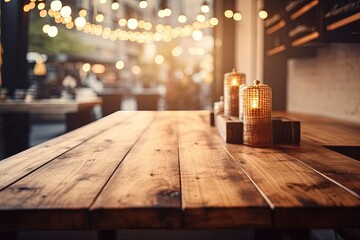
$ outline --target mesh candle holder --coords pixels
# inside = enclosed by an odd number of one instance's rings
[[[269,147],[273,145],[272,128],[271,112],[272,100],[272,92],[270,87],[264,84],[260,84],[260,81],[256,80],[252,86],[246,87],[243,90],[244,123],[243,134],[243,141],[245,145],[257,147]]]
[[[241,73],[238,73],[234,68],[233,71],[228,73],[224,74],[224,115],[229,117],[233,116],[238,117],[239,115],[239,89],[240,85],[245,84],[245,74]]]

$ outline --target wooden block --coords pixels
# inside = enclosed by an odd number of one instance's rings
[[[300,144],[300,121],[298,121],[284,120],[283,118],[282,123],[282,143],[289,144]]]
[[[210,111],[210,126],[213,126],[211,127],[215,126],[215,119],[214,112],[212,111]]]
[[[282,119],[280,118],[272,118],[272,124],[273,138],[273,142],[274,144],[278,144],[282,142]]]
[[[295,121],[279,118],[272,118],[273,140],[274,144],[282,144],[280,143],[289,144],[300,144],[300,121]],[[223,140],[227,143],[238,143],[243,144],[243,122],[238,119],[234,117],[229,118],[223,115],[214,115],[215,125],[219,133]]]
[[[243,143],[243,122],[242,122],[237,118],[233,117],[229,118],[223,115],[217,115],[215,119],[215,124],[218,130],[220,135],[224,140],[227,143]]]

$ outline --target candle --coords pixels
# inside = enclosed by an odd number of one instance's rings
[[[272,133],[271,110],[271,88],[264,84],[260,84],[260,81],[256,80],[258,81],[254,81],[254,85],[247,87],[243,89],[244,119],[244,131],[243,129],[244,144],[252,146],[261,147],[265,147],[272,146]]]
[[[246,75],[237,73],[235,69],[233,69],[233,71],[224,75],[224,114],[229,117],[232,116],[238,117],[239,115],[239,89],[240,85],[245,83],[245,76]]]

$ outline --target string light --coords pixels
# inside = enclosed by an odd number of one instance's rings
[[[71,15],[72,11],[70,7],[71,6],[63,6],[60,11],[61,15],[61,16],[65,18],[65,17],[69,17]]]
[[[262,19],[266,19],[268,17],[268,13],[264,10],[260,10],[262,11],[259,11],[259,17]]]
[[[57,11],[61,11],[60,10],[62,7],[62,2],[59,0],[53,0],[50,5],[51,10],[55,12]]]
[[[44,33],[48,33],[48,31],[50,27],[50,25],[49,24],[45,24],[42,28],[42,30]]]
[[[184,15],[182,14],[178,16],[178,22],[181,23],[185,23],[187,21],[187,17]]]
[[[227,18],[232,18],[234,13],[233,12],[232,10],[227,10],[224,12],[224,16]]]
[[[98,13],[97,14],[95,18],[96,22],[100,22],[99,23],[103,22],[104,18],[104,15],[100,12]]]
[[[87,11],[85,9],[81,9],[79,12],[79,16],[82,17],[86,17],[87,15]]]
[[[155,32],[150,31],[153,26],[151,22],[136,19],[128,20],[123,18],[119,20],[119,26],[128,26],[129,29],[134,30],[140,28],[147,30],[140,32],[126,31],[118,28],[116,29],[105,28],[101,25],[97,25],[86,21],[85,17],[88,12],[84,9],[79,10],[79,16],[73,20],[71,16],[71,7],[65,6],[58,11],[54,11],[50,8],[47,12],[44,8],[45,13],[52,17],[56,23],[60,24],[61,23],[65,25],[67,29],[71,29],[75,27],[79,31],[101,37],[112,41],[119,40],[132,41],[140,43],[151,43],[160,41],[167,42],[171,42],[173,39],[181,37],[191,36],[198,41],[202,39],[203,33],[199,30],[207,28],[212,28],[218,24],[217,18],[210,18],[209,20],[202,22],[197,21],[182,27],[173,27],[169,25],[165,25],[159,24],[155,26]],[[99,11],[95,18],[96,22],[104,20],[104,15]],[[57,27],[56,30],[52,30],[50,35],[55,37],[58,33]],[[175,51],[175,55],[180,54]],[[40,10],[39,15],[43,14]],[[62,16],[63,13],[66,17]]]
[[[43,10],[45,7],[45,3],[41,2],[38,4],[38,10]]]
[[[204,1],[201,7],[201,12],[204,13],[208,13],[210,10],[209,6],[207,4],[206,0],[204,0]]]
[[[58,32],[58,28],[56,26],[52,26],[50,27],[49,27],[47,32],[48,36],[52,37],[52,38],[56,36],[57,36]]]
[[[47,15],[47,11],[44,9],[39,12],[39,16],[42,18],[45,18]]]
[[[195,41],[200,41],[203,37],[203,33],[199,30],[195,30],[194,32],[193,30],[192,36]]]
[[[118,10],[120,6],[120,5],[117,0],[113,0],[112,5],[111,6],[112,10]]]
[[[143,9],[146,8],[147,8],[148,4],[149,3],[145,0],[141,0],[139,3],[139,7]]]
[[[164,63],[164,57],[161,55],[156,55],[154,59],[155,63],[159,65],[163,63]]]
[[[123,69],[125,67],[125,63],[121,60],[120,60],[116,62],[115,67],[119,70]]]
[[[235,21],[239,21],[243,18],[242,17],[241,13],[237,13],[239,12],[233,14],[233,18]]]
[[[80,16],[76,18],[74,22],[74,23],[76,26],[76,27],[80,28],[84,28],[86,24],[86,19],[83,17]]]
[[[130,18],[127,22],[127,26],[128,28],[133,30],[137,28],[138,26],[138,21],[134,18]]]
[[[198,16],[197,14],[197,21],[201,23],[205,22],[206,19],[204,15],[203,14],[199,14]]]
[[[135,64],[132,68],[132,73],[136,75],[140,74],[141,73],[141,69],[140,66],[136,65]]]

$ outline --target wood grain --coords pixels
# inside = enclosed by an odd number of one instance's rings
[[[181,225],[181,201],[178,154],[178,148],[177,117],[176,113],[170,112],[158,112],[156,120],[138,140],[115,173],[99,196],[91,209],[91,219],[92,227],[98,229],[141,228],[179,228]]]
[[[301,146],[281,145],[276,146],[277,149],[288,154],[292,156],[323,174],[355,192],[360,196],[360,162],[346,156],[333,151],[308,141],[303,141]]]
[[[290,119],[295,120],[299,120],[301,123],[301,139],[303,140],[307,139],[313,143],[317,143],[321,145],[346,146],[360,146],[360,124],[351,123],[334,119],[318,116],[306,114],[298,113],[274,112],[273,115],[277,117],[281,117]]]
[[[181,175],[182,195],[182,205],[184,213],[184,223],[186,228],[220,228],[243,227],[269,227],[271,224],[270,207],[263,198],[249,179],[237,164],[219,143],[219,141],[223,141],[217,134],[215,129],[211,129],[209,125],[207,112],[196,112],[189,113],[185,112],[180,114],[179,127],[179,151]]]
[[[123,121],[134,115],[133,112],[119,112],[114,114],[111,118],[103,118],[95,122],[76,130],[43,143],[1,161],[0,162],[0,190],[13,183],[40,167],[46,164],[62,154],[68,151],[93,137]]]
[[[29,175],[18,181],[0,192],[0,229],[86,229],[89,227],[88,218],[88,210],[91,205],[101,190],[125,156],[132,147],[147,126],[153,119],[153,114],[149,112],[145,112],[136,114],[136,118],[126,119],[119,124],[114,126],[108,126],[107,130],[97,135],[68,151]],[[91,128],[84,128],[86,130],[90,132]],[[8,215],[11,210],[11,217]]]
[[[285,153],[279,150],[270,148],[262,149],[226,144],[228,150],[261,190],[268,198],[274,206],[273,213],[273,227],[286,229],[297,228],[325,228],[347,226],[360,227],[360,199],[358,195],[349,192],[332,181],[324,177],[300,162],[296,158]]]

